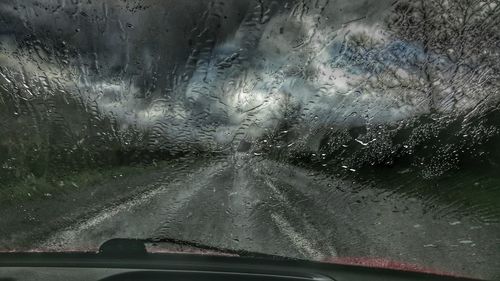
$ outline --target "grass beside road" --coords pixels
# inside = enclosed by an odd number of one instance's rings
[[[441,215],[449,215],[455,213],[459,213],[463,215],[470,215],[482,221],[491,222],[498,222],[500,214],[500,176],[496,171],[498,170],[491,167],[479,167],[473,168],[468,166],[454,171],[450,171],[445,175],[431,179],[423,179],[419,173],[415,170],[407,172],[401,169],[388,168],[365,170],[364,173],[358,180],[365,185],[387,190],[402,195],[422,199],[430,208],[435,210]]]
[[[85,188],[109,182],[115,180],[158,170],[165,166],[170,161],[162,161],[152,165],[121,166],[105,168],[96,170],[87,170],[70,173],[51,178],[39,178],[32,176],[27,177],[23,180],[5,185],[0,184],[0,203],[2,206],[48,197],[52,197],[62,193],[71,192],[72,190]]]

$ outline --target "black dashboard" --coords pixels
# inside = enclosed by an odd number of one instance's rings
[[[351,281],[432,280],[471,280],[468,279],[382,269],[375,269],[355,266],[328,264],[294,260],[287,260],[225,256],[211,256],[191,254],[144,254],[136,256],[109,256],[92,253],[10,253],[0,255],[0,281],[35,280],[47,280],[56,281],[60,280],[123,281],[157,281],[162,280],[203,281],[207,280],[282,281]]]

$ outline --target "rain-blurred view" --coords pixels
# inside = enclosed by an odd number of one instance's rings
[[[329,262],[353,258],[366,258],[412,264],[436,272],[489,279],[500,278],[500,4],[498,0],[424,0],[420,1],[314,0],[147,0],[0,0],[0,251],[91,251],[110,238],[174,238],[217,247]]]

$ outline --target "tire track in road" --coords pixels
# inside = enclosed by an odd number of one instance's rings
[[[161,213],[157,215],[162,216],[162,221],[152,234],[152,238],[157,239],[174,237],[177,239],[213,245],[219,243],[224,235],[223,229],[228,214],[224,211],[227,204],[227,182],[230,178],[230,172],[231,166],[227,163],[208,175],[203,177],[202,186],[197,193],[185,200],[183,204],[176,208],[165,206]]]
[[[298,192],[292,186],[287,188],[285,182],[293,179],[293,173],[288,174],[281,171],[272,178],[268,171],[273,171],[276,167],[269,167],[271,163],[267,160],[260,161],[252,161],[252,175],[254,179],[262,181],[262,188],[266,191],[260,191],[271,195],[268,204],[268,216],[284,238],[291,242],[304,258],[316,260],[320,260],[337,256],[337,251],[334,245],[337,240],[332,238],[332,224],[326,223],[327,218],[316,213],[311,210],[318,207],[317,202],[313,201],[302,193]],[[279,167],[279,163],[274,163],[275,166]]]
[[[324,247],[315,246],[315,243],[311,241],[311,238],[317,241],[322,241],[323,236],[317,228],[306,219],[303,215],[306,211],[297,209],[299,208],[286,196],[284,192],[280,191],[269,179],[265,179],[266,186],[270,188],[277,199],[281,202],[282,209],[281,210],[286,216],[291,218],[290,221],[300,221],[300,223],[303,227],[300,232],[295,229],[284,216],[275,211],[271,212],[271,217],[280,230],[297,248],[306,253],[309,258],[316,260],[321,260],[327,257],[337,257],[337,252],[333,245],[329,244]],[[301,234],[303,231],[304,235]]]
[[[271,213],[270,215],[273,221],[281,232],[286,236],[301,253],[301,254],[314,260],[319,260],[324,259],[325,255],[319,251],[315,249],[315,246],[307,239],[302,235],[296,231],[286,219],[277,213]]]
[[[289,244],[281,232],[275,231],[273,227],[268,227],[274,224],[270,216],[270,211],[264,203],[269,192],[262,193],[261,181],[250,172],[250,165],[240,153],[229,159],[229,165],[219,173],[213,175],[201,191],[189,199],[187,203],[175,213],[168,214],[168,218],[160,229],[155,234],[156,238],[174,237],[181,239],[217,247],[236,250],[243,250],[279,255],[297,257],[304,256]]]
[[[317,246],[309,238],[319,239],[321,234],[301,216],[301,212],[277,189],[272,190],[273,185],[260,177],[254,170],[259,164],[249,160],[244,154],[238,154],[228,160],[229,165],[217,174],[213,174],[201,191],[189,198],[189,201],[175,212],[163,215],[167,218],[155,234],[155,238],[175,237],[182,240],[187,240],[216,247],[238,250],[243,249],[250,251],[301,258],[318,259],[336,255],[334,248],[325,248],[320,251]],[[287,218],[293,218],[293,221],[302,226],[301,231],[297,231]]]
[[[263,188],[264,184],[263,180],[254,173],[255,164],[249,155],[242,153],[237,153],[234,158],[234,166],[232,184],[230,191],[230,197],[228,209],[231,213],[233,222],[231,225],[227,224],[226,231],[231,233],[233,237],[237,239],[238,243],[233,243],[234,247],[245,249],[252,251],[276,255],[301,258],[310,256],[291,245],[284,233],[277,228],[271,216],[276,202],[273,198],[268,189]]]

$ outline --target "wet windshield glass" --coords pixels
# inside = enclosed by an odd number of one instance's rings
[[[180,239],[217,247],[332,262],[377,260],[379,264],[394,262],[439,272],[485,278],[500,278],[500,134],[500,9],[498,0],[464,1],[261,0],[89,1],[4,0],[0,2],[0,219],[0,251],[91,251],[110,238]]]

